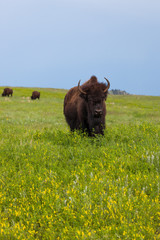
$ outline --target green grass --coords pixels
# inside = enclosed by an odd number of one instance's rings
[[[140,96],[115,96],[109,95],[107,101],[107,111],[105,137],[99,136],[95,138],[90,138],[77,132],[71,134],[63,116],[63,101],[66,91],[55,89],[39,89],[41,93],[41,100],[30,101],[31,92],[35,89],[27,88],[14,88],[13,98],[0,98],[0,239],[88,239],[127,239],[144,239],[148,240],[160,239],[160,234],[159,178],[160,168],[159,164],[160,156],[160,97]]]

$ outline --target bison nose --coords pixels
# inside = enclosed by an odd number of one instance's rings
[[[101,116],[102,114],[102,110],[97,109],[96,111],[95,109],[95,116]]]

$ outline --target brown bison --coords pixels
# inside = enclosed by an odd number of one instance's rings
[[[70,127],[71,131],[73,131],[76,129],[82,129],[80,130],[85,131],[90,135],[88,136],[93,136],[96,134],[104,134],[105,124],[106,106],[105,101],[107,97],[109,86],[110,88],[110,82],[105,78],[108,84],[107,86],[105,83],[99,83],[96,78],[97,77],[93,76],[80,87],[80,82],[79,80],[78,86],[71,88],[66,95],[64,99],[64,114],[67,122]]]
[[[34,100],[38,98],[39,100],[40,96],[40,92],[36,91],[33,91],[32,94],[31,99]]]
[[[8,96],[8,98],[10,94],[12,97],[13,91],[11,88],[5,88],[2,94],[2,96]]]

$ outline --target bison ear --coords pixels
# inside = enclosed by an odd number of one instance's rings
[[[104,97],[106,101],[108,95],[108,91],[106,93],[105,91]]]
[[[86,94],[80,93],[80,95],[79,96],[85,100],[87,101],[88,99],[88,95]]]

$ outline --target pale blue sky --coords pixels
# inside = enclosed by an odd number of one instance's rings
[[[111,85],[111,89],[121,89],[133,94],[156,95],[160,95],[160,0],[89,0],[4,0],[0,0],[0,86],[48,87],[68,89],[76,85],[80,79],[84,82],[89,79],[91,75],[96,75],[100,81],[104,81],[104,76],[110,80]]]

